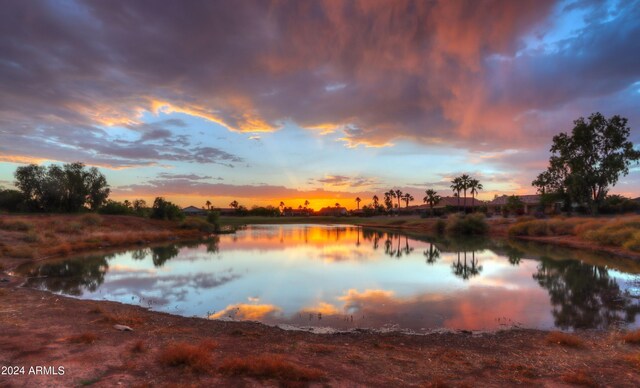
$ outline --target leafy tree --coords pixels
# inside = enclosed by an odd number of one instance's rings
[[[540,193],[555,192],[565,197],[565,202],[586,203],[591,209],[592,213],[597,213],[611,187],[615,185],[621,175],[626,176],[632,163],[637,163],[640,159],[640,151],[634,149],[632,142],[628,140],[630,133],[630,129],[627,125],[627,119],[616,115],[608,119],[600,113],[594,113],[586,120],[582,117],[575,121],[571,133],[561,133],[553,137],[553,144],[550,150],[552,154],[549,160],[549,167],[534,180],[531,184],[537,187]]]
[[[133,209],[126,204],[126,203],[113,200],[107,200],[105,204],[97,211],[102,214],[115,215],[128,215],[133,213]]]
[[[105,177],[94,167],[87,169],[83,163],[78,162],[61,165],[51,165],[47,168],[33,164],[26,166],[18,167],[14,175],[16,180],[15,185],[23,194],[27,202],[27,206],[33,210],[75,212],[86,206],[94,210],[98,209],[105,202],[108,197],[110,190]]]
[[[373,202],[373,205],[376,210],[378,209],[379,205],[379,197],[376,195],[375,194],[372,198]]]
[[[507,197],[507,202],[505,206],[506,209],[509,213],[516,214],[520,212],[524,209],[524,203],[518,196],[514,195]]]
[[[305,200],[304,205],[305,210],[310,204],[311,203],[307,200]]]
[[[425,191],[426,196],[423,198],[423,202],[428,204],[430,207],[432,216],[434,213],[434,206],[438,204],[441,200],[441,196],[438,195],[436,191],[432,189],[429,189]]]
[[[237,210],[240,205],[239,204],[235,199],[234,201],[233,201],[228,205],[231,207]]]
[[[23,193],[17,190],[4,189],[0,188],[0,210],[11,212],[16,212],[20,210],[25,199]]]
[[[357,204],[357,208],[359,211],[360,206],[361,198],[357,197],[356,197],[355,201]]]
[[[133,201],[132,206],[134,213],[139,216],[147,216],[148,214],[147,204],[145,200],[143,199],[137,199]]]
[[[179,207],[171,202],[167,201],[161,197],[155,198],[151,213],[151,218],[157,219],[170,220],[180,220],[184,219],[184,215]]]

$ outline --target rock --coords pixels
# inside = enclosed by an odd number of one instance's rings
[[[114,329],[121,331],[133,331],[133,329],[128,326],[116,324],[116,325],[112,326],[114,327]]]

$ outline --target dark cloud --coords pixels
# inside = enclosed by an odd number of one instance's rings
[[[492,1],[343,1],[246,1],[230,3],[226,1],[81,1],[4,1],[0,21],[0,130],[3,155],[64,160],[77,159],[115,166],[145,165],[164,160],[232,165],[243,160],[213,146],[192,147],[187,137],[173,134],[187,124],[175,119],[149,125],[138,122],[143,110],[187,113],[221,123],[234,131],[256,132],[277,130],[287,120],[304,127],[331,129],[341,132],[347,145],[381,146],[402,138],[424,143],[453,143],[467,148],[500,150],[509,148],[543,146],[560,123],[548,114],[561,106],[577,104],[570,114],[584,115],[585,99],[600,99],[600,107],[640,78],[640,8],[637,1],[621,2],[617,8],[603,7],[601,2],[566,2],[564,10],[587,9],[586,26],[565,40],[542,47],[525,47],[526,34],[544,36],[556,6],[552,0]],[[104,145],[112,123],[140,132],[139,141],[116,141]],[[639,118],[631,103],[618,112]]]

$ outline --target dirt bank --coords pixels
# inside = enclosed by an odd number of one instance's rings
[[[582,332],[567,338],[535,330],[512,330],[489,334],[451,333],[415,336],[396,333],[380,334],[364,332],[325,335],[288,331],[253,323],[224,322],[174,316],[148,311],[142,308],[110,302],[81,301],[34,290],[5,286],[0,289],[0,365],[25,367],[25,375],[0,376],[1,386],[76,386],[80,385],[113,386],[120,384],[125,386],[220,385],[224,386],[287,385],[444,386],[505,386],[517,384],[551,386],[578,384],[594,386],[638,386],[640,382],[640,348],[626,343],[618,333]],[[28,374],[30,366],[64,367],[64,375],[41,376]],[[114,324],[130,325],[134,332],[122,332],[113,328]]]

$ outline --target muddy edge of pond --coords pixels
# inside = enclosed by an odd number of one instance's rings
[[[387,386],[393,385],[454,386],[501,386],[519,384],[547,385],[568,384],[630,386],[640,386],[640,349],[632,343],[640,340],[640,335],[615,332],[580,331],[572,334],[516,329],[487,333],[450,332],[421,335],[361,331],[335,334],[316,334],[300,331],[287,331],[257,323],[212,321],[204,319],[175,316],[117,302],[80,300],[31,289],[19,287],[20,279],[13,278],[0,284],[0,366],[63,366],[65,375],[0,375],[0,385],[5,386],[62,385],[151,386],[177,382],[188,385],[254,385],[258,384],[303,385],[309,384]],[[93,235],[130,232],[141,227],[138,221],[116,219],[116,227],[102,225],[90,231]],[[44,221],[34,223],[36,233],[46,233],[46,222],[52,219],[45,216]],[[142,231],[160,231],[165,225],[142,226]],[[113,328],[115,324],[130,326],[134,332],[122,332]],[[2,235],[1,244],[21,237]]]
[[[62,385],[86,385],[93,382],[103,386],[142,386],[174,383],[204,385],[210,384],[251,386],[258,384],[305,385],[309,383],[337,385],[396,386],[400,385],[453,386],[556,385],[560,383],[591,385],[636,386],[640,384],[640,348],[628,341],[639,338],[616,332],[579,331],[573,334],[517,329],[487,333],[449,332],[424,335],[408,335],[400,333],[379,333],[362,331],[336,334],[315,334],[299,331],[287,331],[252,322],[227,322],[175,316],[115,302],[79,300],[30,289],[5,286],[0,286],[0,365],[30,366],[41,365],[65,367],[63,376],[14,376],[0,375],[0,383],[5,386]],[[113,328],[117,324],[130,326],[134,331],[122,332]]]

